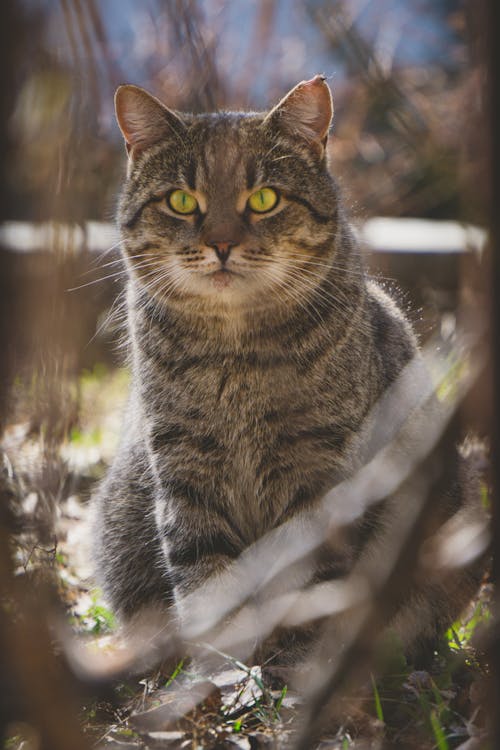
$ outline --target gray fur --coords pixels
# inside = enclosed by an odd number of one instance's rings
[[[120,449],[95,501],[97,514],[95,547],[100,578],[113,608],[126,619],[146,605],[167,606],[224,568],[255,540],[302,510],[314,508],[327,490],[354,471],[361,461],[357,437],[369,411],[417,351],[416,339],[405,316],[378,285],[367,282],[360,252],[345,218],[338,188],[327,167],[323,131],[316,141],[302,137],[291,121],[297,114],[282,104],[269,116],[250,113],[222,113],[198,116],[175,115],[148,99],[148,143],[126,136],[132,158],[118,213],[128,277],[128,325],[133,383]],[[250,216],[244,197],[258,186],[275,186],[282,196],[277,210],[268,215]],[[193,217],[177,217],[166,207],[165,196],[178,187],[202,197],[204,212]],[[229,262],[240,274],[221,287],[208,274],[220,268],[212,244],[229,240],[233,246]],[[321,579],[344,574],[362,550],[354,539],[347,552],[322,561]],[[314,95],[305,90],[305,102],[327,110],[326,85],[315,79]],[[370,545],[370,519],[363,528],[363,549]]]

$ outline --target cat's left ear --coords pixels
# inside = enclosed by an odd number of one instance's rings
[[[316,75],[313,79],[301,82],[290,91],[266,117],[265,123],[272,122],[283,128],[290,134],[304,139],[319,151],[323,155],[333,115],[333,103],[330,90],[324,76]]]

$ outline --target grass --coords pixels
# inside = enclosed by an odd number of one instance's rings
[[[204,646],[211,651],[216,653],[227,662],[246,676],[246,680],[242,681],[230,705],[222,705],[221,712],[224,719],[228,719],[234,731],[240,732],[244,721],[247,723],[255,720],[264,727],[272,728],[281,722],[280,711],[289,688],[285,684],[280,691],[272,691],[265,683],[261,676],[260,670],[254,666],[250,667],[239,660],[211,646]],[[243,712],[245,718],[238,717],[231,722],[231,717]]]
[[[451,640],[444,639],[429,671],[415,670],[410,663],[401,669],[401,655],[392,654],[392,666],[400,668],[398,672],[389,671],[381,678],[370,675],[371,699],[364,712],[346,721],[337,731],[336,738],[339,748],[355,748],[357,741],[371,736],[384,737],[394,746],[412,750],[452,750],[467,739],[470,731],[482,732],[482,719],[477,717],[478,708],[467,696],[469,684],[485,677],[485,669],[471,641],[474,632],[489,614],[486,600],[481,600],[471,610],[467,619],[455,624]],[[221,742],[223,737],[234,735],[251,738],[260,732],[272,737],[285,739],[285,748],[290,727],[282,714],[283,704],[290,692],[286,685],[280,690],[271,690],[263,680],[259,669],[215,650],[239,676],[228,693],[217,698],[209,697],[193,711],[176,722],[175,728],[185,733],[186,741],[203,738],[207,748],[216,748],[212,741],[214,732]],[[196,676],[190,673],[188,661],[180,660],[170,674],[142,680],[136,687],[132,684],[122,691],[125,700],[120,713],[120,724],[111,724],[110,736],[125,737],[128,729],[137,742],[147,742],[147,736],[134,730],[128,723],[129,714],[136,709],[140,698],[144,710],[162,705],[166,695],[174,697],[189,684],[196,685]],[[88,726],[102,724],[102,709],[86,719]],[[454,649],[456,632],[461,632],[461,653]],[[370,725],[370,715],[377,720],[378,725]],[[473,652],[476,658],[469,658]]]
[[[485,586],[465,617],[450,627],[427,672],[419,671],[406,662],[401,647],[389,633],[367,688],[365,701],[359,714],[345,717],[345,722],[336,730],[335,741],[342,750],[356,746],[358,740],[369,740],[371,736],[387,739],[395,747],[423,750],[452,750],[467,739],[469,731],[482,732],[485,720],[483,707],[471,697],[471,685],[486,678],[487,668],[474,641],[491,620],[489,587]],[[189,714],[176,721],[175,727],[185,734],[186,740],[209,749],[231,736],[254,738],[260,733],[288,742],[295,695],[288,686],[272,691],[262,678],[260,669],[219,653],[238,674],[233,685],[222,695],[215,684],[213,694]],[[78,383],[81,404],[77,423],[73,424],[61,446],[61,452],[67,465],[76,475],[89,477],[90,486],[101,475],[116,446],[120,427],[120,407],[126,396],[128,377],[123,370],[112,371],[98,367],[83,374]],[[168,674],[141,675],[116,687],[114,704],[90,703],[82,712],[82,724],[94,742],[104,737],[129,742],[131,748],[148,745],[148,737],[134,728],[131,716],[174,699],[186,686],[195,683],[187,660],[180,660]],[[74,551],[64,535],[84,521],[68,517],[64,533],[59,530],[57,544],[30,553],[25,566],[19,565],[19,575],[30,573],[38,566],[53,566],[60,583],[60,590],[76,633],[88,639],[102,640],[111,644],[117,623],[98,590],[89,587],[89,583],[74,566]],[[32,750],[20,738],[22,733],[14,728],[6,748]],[[83,493],[78,498],[83,510],[87,507]],[[484,487],[483,502],[490,502]]]
[[[467,653],[471,648],[471,642],[478,628],[486,625],[491,622],[491,611],[489,601],[483,600],[478,600],[473,606],[470,616],[466,619],[456,621],[446,632],[445,637],[451,650],[457,652]]]
[[[165,683],[164,687],[167,688],[171,685],[178,676],[182,673],[184,664],[184,659],[181,659],[176,666],[173,672],[170,676]]]
[[[371,673],[371,680],[374,697],[375,712],[377,717],[380,722],[384,723],[384,715],[381,701],[380,696],[374,676]]]
[[[92,589],[89,594],[91,602],[86,609],[73,617],[72,621],[78,632],[96,636],[111,632],[116,628],[116,619],[113,613],[101,601],[102,593],[97,589]]]

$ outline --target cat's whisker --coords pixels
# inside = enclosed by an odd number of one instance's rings
[[[308,295],[307,299],[308,305],[304,302],[305,309],[309,309],[313,310],[316,317],[321,323],[322,325],[326,324],[324,318],[320,311],[317,303],[322,301],[322,299],[315,289],[310,287],[307,291]],[[290,289],[296,289],[289,281]],[[299,294],[300,299],[304,300],[304,298]],[[331,303],[328,307],[332,307]]]
[[[275,255],[284,260],[291,259],[300,261],[309,265],[325,266],[334,270],[364,279],[369,276],[363,268],[357,269],[340,264],[333,259],[332,261],[321,261],[315,258],[311,259],[306,256],[296,253],[288,253],[285,255]],[[378,280],[393,281],[392,277],[384,276],[377,272],[376,277]]]
[[[350,273],[358,277],[364,277],[363,271],[361,270],[337,263],[333,260],[327,261],[321,261],[302,255],[293,255],[291,254],[287,256],[280,256],[284,259],[288,259],[294,262],[299,262],[305,265],[313,265],[317,267],[326,268],[332,270],[337,270],[340,272]]]
[[[185,279],[176,267],[168,269],[168,273],[165,273],[163,277],[167,279],[168,283],[163,286],[158,298],[158,307],[160,311],[164,307],[174,291],[175,290],[182,292],[182,290],[185,285]]]
[[[320,324],[320,325],[324,325],[324,320],[317,310],[315,306],[311,305],[308,307],[304,299],[288,279],[283,279],[278,283],[277,287],[283,291],[308,315],[312,312]],[[269,275],[276,286],[276,279],[270,274]]]
[[[93,342],[108,326],[113,317],[118,315],[121,308],[125,310],[127,309],[127,305],[126,300],[122,295],[118,295],[115,299],[103,322],[97,327],[95,332],[86,344],[87,349]]]
[[[121,270],[112,273],[90,281],[72,288],[69,288],[65,291],[70,292],[76,291],[83,288],[115,278],[122,276],[127,274],[127,268],[124,266]],[[137,264],[134,268],[140,268],[145,267],[145,265]]]
[[[268,158],[273,151],[277,148],[278,148],[280,144],[278,142],[274,144],[273,145],[266,153],[265,153],[262,161],[264,162],[268,160]]]
[[[328,307],[333,307],[343,313],[347,313],[351,315],[353,313],[352,300],[344,295],[339,289],[334,292],[329,292],[323,287],[318,286],[318,281],[313,275],[309,276],[305,273],[300,273],[289,268],[291,277],[303,284],[309,280],[313,283],[309,285],[308,290],[311,296],[319,298]],[[324,277],[319,277],[320,282],[324,280]]]
[[[295,158],[296,157],[292,154],[287,154],[289,155],[284,155],[279,157],[275,157],[274,159],[269,160],[269,163],[272,163],[286,159],[293,158]]]
[[[355,283],[362,280],[363,276],[360,275],[362,274],[352,273],[347,269],[339,269],[327,264],[326,265],[311,263],[297,259],[289,258],[284,256],[279,260],[284,263],[287,267],[294,268],[300,272],[316,272],[319,278],[323,278],[333,273],[337,276],[339,280],[343,279],[347,279],[351,280]]]
[[[317,271],[314,266],[310,266],[306,263],[304,264],[300,263],[296,263],[292,262],[287,264],[287,268],[291,271],[292,269],[300,275],[302,274],[307,277],[316,279],[317,283],[320,284],[324,282],[328,278],[328,274]],[[356,276],[345,275],[347,279],[353,279],[356,283],[357,279]],[[325,268],[331,272],[332,268]],[[335,287],[340,290],[340,287]]]
[[[96,269],[102,269],[116,265],[125,264],[125,259],[121,256],[106,263],[99,265],[94,265],[94,267],[89,269],[81,274],[81,277],[95,272]],[[140,253],[140,254],[129,256],[127,256],[128,260],[135,260],[148,257],[156,257],[151,252],[150,254]]]
[[[332,270],[336,270],[342,273],[351,275],[360,278],[365,278],[365,274],[363,270],[348,267],[335,262],[334,260],[330,261],[322,261],[315,259],[311,259],[304,255],[289,253],[285,254],[276,254],[276,257],[286,261],[294,262],[298,265],[309,265]]]
[[[126,240],[124,238],[119,240],[104,251],[98,254],[98,257],[93,261],[93,265],[99,266],[101,260],[106,257],[114,250],[124,244]]]
[[[148,284],[154,284],[157,280],[160,273],[161,273],[157,266],[153,265],[153,266],[142,267],[138,275],[141,281],[141,286],[144,288],[148,287]],[[152,281],[147,281],[150,279]]]
[[[297,268],[292,265],[287,265],[287,272],[299,281],[306,282],[311,282],[312,288],[318,292],[327,290],[321,285],[324,285],[328,278],[328,274],[322,274],[317,272],[313,269],[303,268]],[[342,291],[340,287],[336,286],[335,291],[342,297]]]
[[[287,271],[290,277],[299,282],[302,286],[307,285],[308,293],[313,293],[321,297],[323,301],[332,303],[340,309],[343,309],[342,300],[343,294],[337,289],[338,295],[328,294],[324,288],[319,288],[319,284],[325,281],[326,275],[322,275],[312,270],[303,268],[297,265],[291,264],[287,264]],[[349,309],[348,305],[345,309]],[[284,260],[287,257],[283,256]]]
[[[151,290],[160,289],[163,282],[171,279],[171,274],[169,269],[163,270],[165,271],[159,273],[157,269],[153,269],[142,275],[142,286],[143,290],[149,293]]]
[[[172,268],[166,268],[162,266],[160,272],[157,267],[143,275],[141,289],[146,298],[141,301],[145,310],[148,305],[152,305],[154,313],[149,322],[149,332],[153,323],[153,319],[161,319],[165,303],[175,286],[175,280],[172,279]],[[144,279],[150,279],[144,284]]]
[[[120,277],[127,273],[126,269],[122,269],[122,270],[105,276],[98,279],[95,279],[78,286],[66,289],[67,292],[73,292],[87,287],[95,284],[104,282],[104,281]]]
[[[297,293],[294,287],[290,284],[289,289],[290,296],[294,295],[296,300],[304,310],[307,315],[312,314],[322,328],[326,330],[324,317],[321,314],[317,306],[312,299],[308,299],[309,306],[305,301],[301,295]]]
[[[156,290],[159,295],[158,304],[165,304],[175,288],[182,288],[185,284],[185,279],[175,266],[170,266],[166,267],[162,264],[160,268],[157,267],[142,274],[142,280],[150,279],[147,283],[143,284],[143,289],[148,292]],[[167,285],[163,285],[165,281],[169,281]]]

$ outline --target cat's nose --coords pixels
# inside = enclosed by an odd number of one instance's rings
[[[228,260],[230,253],[232,249],[236,243],[230,242],[213,242],[209,244],[214,250],[217,257],[223,265]]]

